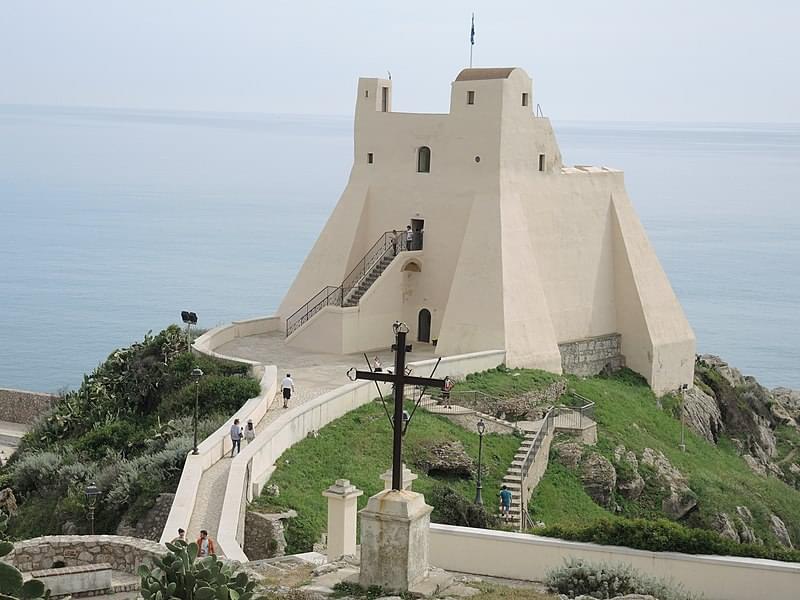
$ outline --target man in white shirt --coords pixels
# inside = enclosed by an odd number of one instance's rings
[[[294,390],[294,383],[289,373],[287,373],[281,384],[283,396],[283,408],[288,408],[288,403]]]
[[[412,250],[414,235],[410,225],[408,227],[407,225],[406,236],[406,250],[408,251]]]

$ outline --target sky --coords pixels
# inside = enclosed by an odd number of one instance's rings
[[[243,0],[0,0],[0,103],[246,113],[351,115],[357,77],[393,75],[393,110],[413,112],[447,112],[451,82],[469,60],[470,13],[476,12],[475,66],[522,66],[534,79],[534,96],[548,117],[559,120],[699,122],[797,122],[800,103],[800,3],[795,0],[669,0],[572,0],[567,2],[403,0],[399,2]]]

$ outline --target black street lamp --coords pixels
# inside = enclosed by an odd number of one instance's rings
[[[181,317],[184,324],[186,324],[187,352],[191,352],[191,346],[190,327],[197,324],[198,318],[196,313],[189,311],[181,311]]]
[[[192,455],[199,455],[198,446],[198,416],[199,394],[199,383],[200,379],[203,375],[203,371],[199,368],[194,368],[191,373],[191,374],[195,381],[196,393],[194,409],[193,422],[194,435],[193,438],[193,448]]]
[[[478,469],[476,493],[475,500],[475,504],[483,505],[482,492],[482,484],[481,480],[482,470],[482,442],[485,431],[485,424],[482,419],[477,422],[477,428],[479,435],[479,446]]]
[[[90,530],[90,534],[94,536],[94,529],[95,511],[98,499],[101,493],[94,483],[90,483],[85,489],[86,503],[89,512]]]

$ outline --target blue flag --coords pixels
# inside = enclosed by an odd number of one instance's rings
[[[474,12],[472,15],[471,31],[470,36],[470,41],[471,45],[474,45],[475,41],[475,35],[474,16]]]

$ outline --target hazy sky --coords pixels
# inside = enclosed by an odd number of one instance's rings
[[[797,122],[800,103],[800,1],[674,0],[657,2],[648,0],[496,1],[349,1],[55,0],[0,0],[0,104],[38,104],[276,113],[352,114],[357,76],[383,76],[390,69],[394,80],[394,109],[404,111],[447,112],[450,83],[468,60],[470,12],[476,12],[475,66],[523,66],[535,80],[535,99],[553,119],[699,121]]]

